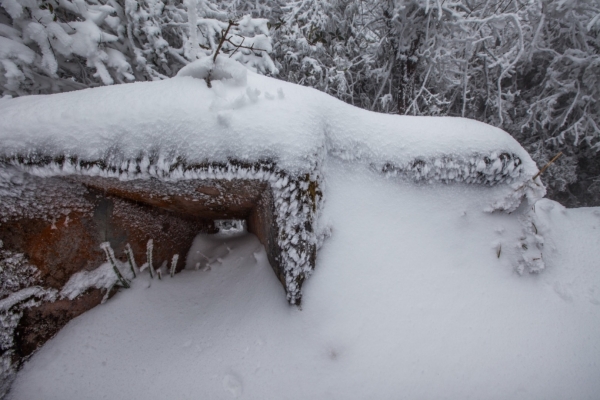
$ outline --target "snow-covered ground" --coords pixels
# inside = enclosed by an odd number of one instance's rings
[[[545,270],[538,274],[516,273],[525,204],[513,214],[483,212],[504,188],[459,184],[417,184],[373,172],[364,166],[329,160],[324,167],[325,200],[320,224],[332,226],[332,233],[319,252],[315,274],[305,283],[302,309],[288,305],[280,285],[267,262],[264,249],[253,235],[199,238],[188,256],[201,263],[200,270],[186,270],[172,278],[151,281],[145,271],[133,284],[102,305],[73,320],[26,363],[8,396],[11,400],[121,399],[337,399],[597,399],[600,388],[600,208],[567,209],[549,200],[537,201],[531,222],[544,237]]]

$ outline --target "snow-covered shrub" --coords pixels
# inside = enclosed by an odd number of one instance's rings
[[[135,80],[124,53],[127,49],[119,44],[121,29],[120,19],[115,14],[116,10],[112,5],[80,0],[69,1],[23,0],[4,0],[2,4],[2,14],[0,20],[0,31],[2,48],[9,51],[0,51],[0,71],[3,94],[16,95],[72,90],[94,85]]]
[[[364,85],[367,71],[362,71],[371,64],[365,60],[368,56],[361,42],[364,38],[355,25],[355,18],[359,15],[357,2],[336,0],[325,2],[314,0],[302,0],[304,1],[288,2],[283,8],[283,16],[273,24],[274,50],[274,57],[280,72],[279,76],[285,80],[319,89],[357,106],[368,108],[368,104],[356,99],[357,85]]]
[[[20,95],[58,92],[133,81],[162,79],[174,76],[182,67],[197,59],[213,55],[229,20],[228,14],[216,5],[206,1],[193,0],[179,1],[148,0],[144,1],[127,0],[123,2],[111,0],[3,0],[0,5],[0,89],[3,95]],[[222,52],[253,70],[263,73],[275,73],[276,69],[269,55],[271,44],[266,19],[257,19],[247,15],[240,18],[231,30]]]

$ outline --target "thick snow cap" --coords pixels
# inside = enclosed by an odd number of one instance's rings
[[[379,114],[356,108],[318,91],[256,74],[227,57],[218,57],[215,64],[208,56],[183,68],[176,77],[162,81],[133,83],[51,95],[42,95],[0,100],[0,156],[7,159],[34,157],[73,157],[79,160],[103,160],[105,165],[120,166],[124,161],[152,155],[166,163],[177,158],[188,163],[226,163],[232,160],[251,163],[267,161],[294,176],[315,170],[329,156],[366,164],[385,173],[400,175],[419,181],[459,181],[488,184],[507,183],[534,188],[535,196],[543,195],[544,188],[530,180],[539,171],[526,151],[505,131],[480,122],[455,117],[420,117]]]
[[[235,86],[246,86],[247,82],[247,74],[248,70],[240,63],[224,57],[219,57],[213,62],[213,57],[204,57],[184,67],[177,73],[177,77],[191,77],[195,79],[225,81],[228,85]]]

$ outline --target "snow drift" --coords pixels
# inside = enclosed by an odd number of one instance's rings
[[[269,159],[280,168],[296,175],[312,171],[328,156],[370,164],[378,168],[413,171],[409,174],[416,179],[489,183],[527,181],[537,172],[537,167],[520,145],[504,131],[482,123],[461,118],[400,116],[374,113],[348,105],[316,90],[265,77],[248,71],[241,64],[221,57],[213,67],[205,58],[181,69],[177,77],[165,81],[127,84],[52,95],[24,97],[0,100],[0,139],[3,144],[0,155],[5,159],[32,161],[63,156],[85,161],[103,160],[107,167],[121,168],[124,162],[139,159],[152,154],[164,160],[182,159],[189,163],[241,161],[250,163]],[[212,89],[205,82],[210,75]]]

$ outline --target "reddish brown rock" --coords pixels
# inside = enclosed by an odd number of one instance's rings
[[[146,261],[146,251],[148,240],[153,239],[153,264],[158,267],[171,262],[173,255],[178,254],[177,272],[185,266],[185,258],[195,236],[200,232],[215,233],[214,219],[246,219],[249,231],[255,234],[266,249],[269,261],[286,291],[290,302],[300,304],[300,288],[305,275],[292,276],[281,247],[281,238],[286,236],[277,222],[274,193],[268,182],[256,180],[187,180],[174,183],[155,179],[121,181],[115,178],[93,177],[81,175],[43,178],[24,174],[16,195],[0,197],[0,239],[6,254],[23,254],[27,262],[39,270],[38,278],[22,285],[3,286],[17,288],[33,284],[48,288],[61,289],[72,275],[80,271],[92,270],[106,261],[104,252],[100,248],[100,243],[109,242],[117,258],[126,262],[125,248],[128,243],[131,247],[138,266]],[[105,294],[97,289],[91,289],[72,300],[58,298],[55,302],[39,301],[37,306],[23,309],[23,314],[13,334],[12,348],[2,349],[12,354],[14,366],[18,366],[23,358],[28,356],[54,335],[70,320],[99,304]],[[293,249],[310,253],[310,263],[314,267],[315,244],[299,241]],[[294,192],[299,200],[309,198],[314,212],[317,195],[310,185],[307,193]],[[309,222],[291,228],[313,230]],[[295,285],[293,293],[289,291],[290,275]]]
[[[44,343],[51,338],[72,319],[80,315],[86,311],[100,304],[105,294],[98,289],[92,289],[72,300],[64,299],[60,299],[53,302],[47,302],[35,307],[27,308],[23,311],[23,315],[20,323],[15,332],[15,356],[19,358],[27,357],[40,347]]]
[[[73,213],[68,216],[64,216],[54,221],[49,221],[41,219],[23,219],[3,223],[0,234],[5,246],[13,251],[25,254],[31,264],[35,265],[40,271],[42,284],[46,287],[60,289],[68,280],[72,274],[84,269],[92,270],[102,263],[104,258],[93,235],[94,227],[93,219],[82,213]]]

